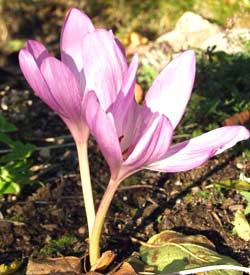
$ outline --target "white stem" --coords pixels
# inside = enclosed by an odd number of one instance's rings
[[[89,166],[87,148],[87,142],[85,143],[78,143],[77,146],[78,157],[79,161],[80,171],[81,180],[83,196],[85,208],[87,219],[88,227],[89,237],[91,236],[94,223],[95,219],[95,210],[93,196],[91,181],[90,176]]]
[[[196,268],[187,270],[185,270],[177,272],[165,274],[161,274],[164,275],[187,275],[191,274],[202,273],[215,270],[231,270],[244,272],[250,274],[250,268],[240,266],[230,265],[212,265],[214,266],[209,266]]]

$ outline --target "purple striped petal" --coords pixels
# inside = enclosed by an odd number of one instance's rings
[[[60,110],[59,114],[68,118],[75,121],[81,121],[81,106],[82,96],[79,85],[74,76],[72,72],[67,68],[65,64],[53,57],[49,57],[44,59],[41,65],[41,72],[51,92],[56,103],[60,106]]]
[[[195,75],[195,56],[193,51],[186,51],[173,60],[161,73],[156,79],[147,94],[145,100],[147,105],[151,108],[153,112],[158,112],[167,116],[170,120],[172,124],[173,128],[175,128],[179,122],[183,115],[187,104],[189,100],[193,86],[194,79]]]
[[[38,67],[40,67],[42,60],[49,56],[49,54],[47,50],[43,44],[37,41],[33,40],[28,40],[27,45],[27,49],[33,56],[35,60],[38,65]]]
[[[125,165],[133,167],[133,169],[147,165],[160,159],[166,155],[172,140],[173,130],[172,126],[168,119],[164,116],[157,113],[152,113],[148,107],[144,106],[138,106],[137,104],[137,109],[133,110],[134,117],[134,121],[130,126],[124,134],[130,137],[128,152],[125,152],[128,156],[124,163]]]
[[[116,178],[118,172],[122,162],[121,150],[112,114],[104,112],[102,109],[94,92],[89,92],[86,96],[84,106],[86,120],[91,132],[94,136],[99,146],[101,151],[107,162],[110,168],[111,172],[111,177]]]
[[[136,78],[136,73],[138,65],[138,56],[139,55],[135,54],[130,64],[126,75],[124,79],[124,83],[115,101],[110,107],[107,111],[112,113],[115,120],[116,128],[119,136],[123,135],[124,132],[126,127],[126,122],[128,115],[129,112],[133,112],[129,109],[133,108],[132,105],[135,104],[137,105],[135,101],[135,96],[134,94]]]
[[[61,51],[61,58],[64,63],[69,67],[76,77],[78,79],[79,72],[82,72],[83,66],[81,48],[83,39],[86,34],[90,32],[94,31],[94,27],[91,21],[87,15],[77,9],[73,8],[68,13],[65,19],[61,34],[61,39],[60,43]]]
[[[227,126],[216,129],[197,137],[187,141],[182,142],[172,146],[169,151],[166,158],[151,164],[146,167],[147,169],[160,171],[165,172],[175,172],[186,171],[197,167],[201,165],[214,155],[216,155],[233,146],[238,142],[249,138],[249,131],[245,127],[241,126]]]
[[[19,53],[19,61],[20,67],[27,81],[31,87],[34,91],[36,95],[40,97],[47,105],[55,111],[59,113],[63,112],[63,111],[56,101],[51,93],[49,88],[43,76],[33,55],[26,49],[22,49]],[[40,55],[35,55],[38,56]]]
[[[103,109],[107,110],[111,104],[115,101],[116,97],[122,86],[124,77],[127,71],[127,63],[125,58],[123,54],[117,44],[113,36],[113,34],[105,30],[94,30],[96,31],[87,34],[84,38],[82,46],[82,57],[87,84],[87,89],[95,91],[98,98]]]

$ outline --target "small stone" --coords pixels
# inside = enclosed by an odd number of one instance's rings
[[[78,233],[81,235],[85,235],[86,232],[86,228],[83,226],[82,226],[78,228]]]
[[[190,48],[200,48],[203,44],[208,38],[217,34],[220,32],[220,28],[215,24],[210,23],[209,21],[203,18],[199,15],[189,11],[185,12],[177,22],[174,30],[165,34],[164,34],[157,39],[157,43],[166,42],[170,45],[173,50],[177,52],[183,50]]]
[[[127,196],[123,196],[123,201],[127,201],[128,199],[128,197]]]
[[[242,163],[237,162],[236,165],[237,168],[241,170],[245,167],[244,166]]]
[[[192,187],[191,192],[192,194],[196,194],[201,191],[200,187],[196,186],[194,187]]]
[[[182,186],[184,184],[179,180],[177,180],[174,184],[177,186]]]
[[[176,202],[176,204],[181,204],[182,200],[181,199],[177,199]]]

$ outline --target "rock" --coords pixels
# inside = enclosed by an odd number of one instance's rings
[[[223,31],[212,36],[206,39],[201,46],[201,50],[202,49],[206,50],[209,47],[217,46],[214,50],[215,51],[222,51],[228,54],[235,54],[244,51],[246,46],[246,42],[250,41],[250,30],[248,29],[239,28],[235,28],[233,29],[227,30],[223,32]]]
[[[166,42],[172,47],[174,51],[178,51],[183,50],[189,48],[200,48],[207,39],[208,37],[212,37],[220,32],[220,28],[215,24],[211,23],[200,16],[192,12],[185,12],[177,22],[174,30],[163,35],[157,39],[157,43]]]
[[[170,62],[172,58],[173,50],[167,43],[161,42],[163,43],[152,43],[145,53],[141,55],[140,61],[143,66],[147,66],[152,67],[158,72],[159,72]]]

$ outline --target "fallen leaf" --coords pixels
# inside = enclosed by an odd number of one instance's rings
[[[112,275],[137,275],[137,274],[133,268],[128,262],[124,262],[119,269],[111,274]]]
[[[234,125],[243,125],[250,122],[250,110],[246,110],[244,111],[243,111],[232,116],[231,117],[224,120],[223,123],[225,126]]]
[[[155,273],[155,268],[154,266],[150,266],[144,263],[139,257],[140,257],[138,253],[138,256],[133,256],[135,255],[130,256],[126,261],[127,262],[130,264],[137,274],[150,273]]]
[[[92,271],[88,272],[84,275],[103,275],[103,274],[98,272]]]
[[[110,251],[105,251],[98,260],[96,264],[91,267],[91,271],[101,271],[106,269],[113,261],[116,255],[115,253],[109,250]]]
[[[167,274],[195,268],[216,265],[220,265],[231,264],[240,266],[239,263],[227,256],[218,254],[214,249],[214,245],[205,237],[201,235],[191,236],[186,236],[180,233],[167,230],[151,237],[147,243],[140,248],[140,255],[144,263],[154,267],[156,274]],[[210,275],[242,275],[242,272],[226,270],[216,270],[203,274]]]
[[[242,210],[238,209],[236,212],[235,216],[234,221],[235,230],[238,236],[242,239],[246,241],[249,241],[250,239],[250,226]]]
[[[167,231],[160,232],[160,233],[153,236],[152,236],[148,242],[148,244],[157,247],[163,245],[167,243],[189,243],[206,246],[207,248],[211,249],[215,249],[215,247],[213,243],[204,236],[202,235],[184,235],[181,233],[169,230],[165,230]]]
[[[142,88],[139,84],[136,83],[135,86],[135,99],[138,104],[142,104],[142,103],[144,99],[144,92]]]
[[[58,275],[56,274],[74,275],[80,273],[81,273],[82,266],[81,263],[81,259],[76,257],[72,257],[68,256],[70,257],[51,258],[43,259],[29,259],[26,274],[29,275]]]

